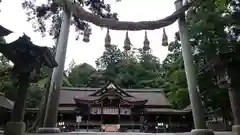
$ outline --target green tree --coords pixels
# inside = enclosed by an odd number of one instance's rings
[[[213,115],[223,117],[225,118],[230,116],[230,113],[225,111],[230,109],[229,100],[226,89],[222,89],[218,88],[216,84],[216,80],[213,80],[215,76],[213,72],[209,72],[208,69],[209,61],[219,53],[223,52],[227,52],[237,47],[239,43],[238,39],[239,37],[239,29],[236,27],[239,26],[239,21],[237,21],[237,17],[239,17],[239,4],[238,0],[234,1],[224,0],[225,1],[216,0],[202,1],[198,0],[194,2],[193,8],[188,12],[187,20],[189,25],[190,39],[192,46],[195,53],[195,63],[197,67],[198,75],[199,86],[204,100],[205,108],[208,110],[212,110],[208,113],[213,113]]]
[[[140,49],[138,49],[139,53],[138,57],[138,61],[139,61],[137,70],[140,70],[137,73],[137,78],[139,78],[139,85],[141,85],[146,88],[148,87],[153,88],[159,88],[161,83],[162,83],[161,80],[161,68],[160,61],[157,57],[152,55],[151,52],[144,52],[144,50]]]
[[[96,69],[90,65],[86,63],[82,63],[84,64],[77,65],[70,70],[69,72],[68,79],[72,86],[77,87],[84,87],[88,84],[89,80],[89,78],[95,71],[96,73]]]
[[[169,100],[172,104],[174,108],[182,109],[189,105],[190,104],[189,99],[188,90],[187,85],[183,59],[181,49],[181,45],[179,42],[178,33],[176,33],[176,36],[175,41],[171,42],[168,47],[170,52],[166,58],[163,62],[162,67],[163,70],[162,75],[164,79],[164,83],[162,86],[164,89]]]
[[[99,88],[104,86],[107,82],[108,81],[105,76],[105,70],[98,69],[98,70],[94,72],[89,76],[87,85],[86,86],[86,87]]]
[[[11,75],[12,65],[11,66],[10,62],[5,56],[1,55],[0,56],[0,92],[1,92],[5,93],[8,98],[13,99],[15,96],[13,92],[15,89],[12,85],[11,79]],[[2,36],[0,39],[0,43],[6,43],[5,39]]]
[[[160,75],[161,73],[161,66],[158,58],[157,58],[150,53],[151,52],[145,53],[142,49],[138,49],[134,48],[132,50],[126,51],[121,52],[115,45],[111,45],[110,47],[106,49],[102,56],[96,61],[97,65],[101,71],[105,71],[105,73],[102,78],[102,79],[109,80],[113,80],[121,86],[121,87],[126,88],[144,88],[148,87],[155,88],[159,88],[161,83],[163,82]]]
[[[116,80],[116,75],[118,71],[118,66],[120,62],[122,57],[122,53],[119,48],[115,45],[110,45],[108,48],[107,46],[105,51],[104,51],[102,56],[96,60],[96,62],[97,68],[101,69],[105,69],[105,73],[104,76],[105,76],[107,80]]]
[[[43,36],[45,36],[47,31],[55,40],[58,37],[60,30],[62,18],[61,17],[62,10],[63,8],[59,6],[56,2],[57,1],[49,0],[44,4],[40,5],[34,0],[24,0],[23,4],[22,2],[22,6],[26,11],[27,16],[28,14],[28,21],[34,22],[33,23],[33,27],[36,31],[41,32]],[[104,1],[96,0],[76,0],[74,1],[80,5],[80,6],[88,8],[91,12],[103,18],[106,18],[117,19],[117,14],[115,13],[111,13],[111,9],[109,4],[105,4]],[[75,26],[78,35],[76,39],[78,39],[79,35],[81,35],[84,30],[91,30],[90,26],[89,26],[88,22],[82,20],[73,15],[72,21],[72,25]],[[48,20],[52,20],[50,27],[47,27],[46,22]]]

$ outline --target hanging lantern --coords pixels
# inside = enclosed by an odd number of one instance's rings
[[[143,50],[145,51],[149,51],[150,49],[150,45],[149,47],[150,43],[147,36],[147,31],[145,31],[145,35],[143,45]]]
[[[168,38],[164,27],[163,29],[163,33],[162,42],[162,46],[168,46]]]
[[[131,49],[131,45],[132,45],[128,35],[128,31],[127,30],[126,35],[124,42],[124,50],[129,51]]]
[[[111,46],[111,38],[109,34],[109,29],[107,29],[107,32],[105,38],[105,47],[107,48]]]
[[[83,37],[83,42],[89,43],[88,42],[90,41],[90,37],[91,31],[89,28],[87,28],[84,30]]]

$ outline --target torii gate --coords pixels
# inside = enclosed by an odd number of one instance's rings
[[[193,63],[193,56],[191,51],[191,47],[189,42],[188,35],[187,26],[185,22],[185,16],[184,14],[191,5],[187,5],[183,6],[183,0],[177,0],[175,3],[176,11],[172,15],[160,20],[152,21],[131,22],[123,21],[119,21],[108,19],[101,18],[88,12],[78,5],[70,0],[57,0],[56,2],[64,6],[63,21],[61,25],[61,29],[57,47],[56,55],[55,59],[59,65],[57,68],[54,68],[51,81],[49,97],[48,98],[48,103],[44,123],[44,127],[39,128],[38,132],[43,133],[56,133],[61,131],[56,127],[57,118],[60,89],[62,82],[62,76],[64,68],[66,53],[69,31],[71,16],[71,12],[77,17],[101,27],[105,27],[109,29],[118,30],[129,30],[133,31],[144,30],[152,30],[161,28],[169,25],[173,23],[178,19],[179,28],[182,51],[188,87],[190,99],[195,128],[192,132],[194,134],[204,135],[208,134],[210,135],[214,134],[212,130],[207,129],[204,118],[204,113],[199,93],[198,94],[197,87],[196,72]]]

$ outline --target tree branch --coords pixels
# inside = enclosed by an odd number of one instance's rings
[[[116,30],[129,30],[133,31],[144,30],[153,30],[161,28],[169,25],[173,23],[186,11],[187,11],[191,4],[188,4],[184,6],[180,9],[176,11],[171,15],[159,20],[151,21],[141,21],[137,22],[123,21],[119,21],[111,19],[102,18],[87,11],[82,7],[76,3],[71,0],[57,0],[56,2],[61,5],[65,4],[70,11],[77,17],[82,20],[84,20],[88,22],[90,22],[100,27],[105,27],[109,29]]]

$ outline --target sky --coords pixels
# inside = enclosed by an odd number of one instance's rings
[[[172,14],[175,10],[174,4],[175,0],[121,0],[121,2],[114,2],[117,0],[105,0],[105,2],[111,4],[112,10],[113,11],[118,13],[119,20],[124,21],[143,21],[160,19]],[[54,43],[51,36],[42,37],[40,33],[34,31],[32,27],[32,22],[26,22],[27,17],[24,10],[21,5],[24,0],[2,0],[2,3],[0,5],[1,12],[0,13],[0,25],[15,32],[4,38],[8,41],[6,42],[11,42],[15,40],[24,33],[31,37],[32,42],[37,45],[44,46],[52,46]],[[95,67],[95,60],[102,55],[104,49],[104,41],[107,30],[91,24],[92,28],[92,34],[90,37],[90,42],[86,43],[82,41],[82,36],[76,42],[76,37],[75,28],[71,26],[68,42],[68,46],[67,50],[65,67],[66,69],[73,59],[76,64],[84,63],[88,63]],[[162,62],[168,54],[167,47],[162,47],[161,44],[163,29],[158,29],[160,30],[148,31],[148,37],[153,55],[157,56]],[[129,37],[134,48],[139,48],[143,47],[144,31],[129,31]],[[126,31],[116,31],[110,30],[111,42],[113,44],[118,45],[120,49],[124,49],[123,48]],[[176,22],[166,28],[166,32],[170,42],[174,39],[175,32],[179,29]]]

